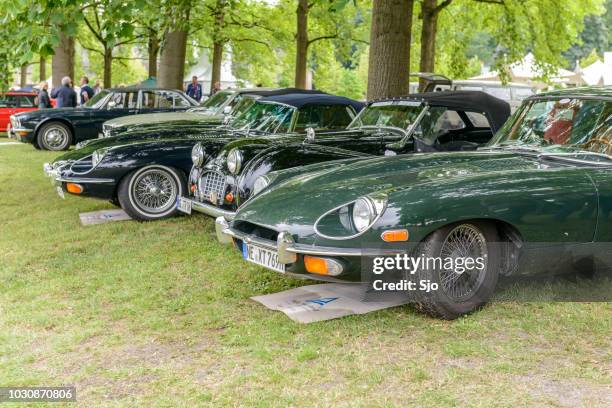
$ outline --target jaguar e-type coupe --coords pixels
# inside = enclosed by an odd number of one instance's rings
[[[270,172],[300,166],[360,156],[387,155],[433,151],[474,150],[488,142],[496,131],[505,123],[510,114],[510,107],[508,103],[480,91],[450,91],[414,94],[404,98],[377,101],[368,104],[345,130],[317,135],[314,130],[308,131],[305,139],[299,135],[292,137],[245,138],[230,142],[223,147],[216,158],[205,163],[195,163],[190,175],[190,197],[180,197],[181,209],[194,210],[215,217],[223,215],[228,219],[232,218],[237,208],[266,183],[265,175]],[[321,117],[332,117],[339,112],[323,107],[311,110],[297,120],[302,128]]]
[[[612,250],[612,87],[571,89],[536,95],[527,99],[487,146],[476,151],[410,155],[331,162],[320,168],[308,166],[268,174],[266,186],[240,208],[231,222],[218,216],[216,224],[219,241],[234,244],[246,260],[275,271],[314,279],[369,282],[374,270],[366,270],[373,257],[384,257],[396,251],[422,259],[478,260],[460,269],[452,266],[459,263],[434,263],[403,271],[406,282],[427,282],[438,290],[406,290],[406,294],[422,310],[434,316],[452,319],[483,306],[493,293],[499,276],[559,273],[583,265],[596,265],[609,260]]]
[[[155,220],[176,214],[176,198],[187,193],[187,178],[192,166],[193,146],[200,141],[196,161],[210,156],[214,157],[223,145],[238,138],[269,136],[281,133],[288,136],[304,131],[296,126],[296,119],[303,110],[318,106],[339,106],[346,110],[347,116],[331,124],[318,121],[308,124],[322,130],[332,125],[345,128],[362,108],[362,103],[346,98],[325,94],[300,94],[279,95],[258,99],[249,109],[233,119],[228,125],[194,134],[190,133],[170,139],[151,139],[147,137],[117,141],[120,136],[102,139],[61,156],[52,163],[43,165],[45,173],[53,179],[60,197],[67,193],[80,196],[106,199],[121,207],[133,218],[141,220]]]

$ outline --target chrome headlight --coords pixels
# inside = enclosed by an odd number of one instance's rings
[[[242,162],[242,155],[239,150],[235,148],[230,151],[227,157],[227,167],[230,173],[234,174],[234,175],[238,174],[241,168]]]
[[[100,149],[95,151],[94,151],[92,155],[92,165],[94,168],[98,165],[105,155],[107,151],[104,149]]]
[[[353,223],[357,231],[361,232],[367,228],[377,216],[376,209],[372,200],[367,197],[362,197],[355,201],[353,208],[352,215]]]
[[[257,178],[254,183],[252,194],[252,196],[259,194],[262,191],[270,184],[272,180],[269,176],[265,175],[262,175]]]
[[[203,165],[204,163],[204,151],[202,146],[199,142],[192,148],[191,157],[192,161],[194,165],[195,166],[199,167]]]

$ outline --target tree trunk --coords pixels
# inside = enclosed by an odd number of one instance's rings
[[[27,78],[28,64],[25,64],[21,66],[20,71],[20,86],[21,88],[25,88],[27,85]]]
[[[435,73],[435,58],[436,46],[437,24],[438,16],[441,9],[449,5],[452,0],[443,2],[439,7],[436,0],[423,0],[421,12],[422,23],[421,36],[421,57],[419,70],[422,72],[426,72]],[[419,85],[419,91],[424,91],[426,85],[426,81],[420,78]]]
[[[39,65],[39,78],[40,82],[45,81],[46,79],[46,59],[44,56],[40,56]]]
[[[112,66],[113,58],[112,51],[114,50],[104,47],[104,57],[103,80],[103,87],[108,88],[112,87]]]
[[[157,35],[157,31],[153,30],[154,29],[149,29],[148,46],[148,77],[157,77],[157,60],[159,52],[159,41]]]
[[[308,48],[309,45],[308,40],[308,15],[309,11],[308,0],[298,0],[298,4],[296,12],[297,16],[296,52],[295,88],[306,89],[307,83],[307,70]]]
[[[221,31],[223,28],[225,16],[225,12],[226,0],[218,0],[217,3],[215,13],[214,38],[213,47],[212,63],[211,84],[210,92],[212,93],[215,83],[220,82],[221,80],[221,69],[223,57],[223,50],[225,43]]]
[[[55,88],[61,86],[61,79],[66,76],[67,76],[74,80],[74,54],[75,50],[74,45],[74,37],[70,37],[63,33],[60,33],[59,37],[60,41],[58,45],[54,49],[54,54],[52,58],[52,87]]]
[[[183,85],[186,50],[186,44],[188,32],[191,2],[186,0],[176,2],[180,4],[174,10],[170,26],[172,29],[165,32],[163,45],[160,56],[158,78],[157,84],[161,87],[171,88],[183,90]]]
[[[367,99],[375,99],[408,95],[409,91],[410,49],[413,5],[413,0],[373,0],[372,20],[369,58]]]

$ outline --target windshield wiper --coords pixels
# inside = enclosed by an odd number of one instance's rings
[[[535,147],[531,147],[522,145],[497,145],[493,146],[480,148],[477,150],[484,151],[511,151],[516,152],[537,153],[541,153],[541,150]]]

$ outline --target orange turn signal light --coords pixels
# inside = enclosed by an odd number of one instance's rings
[[[79,194],[83,192],[83,188],[81,185],[73,183],[67,183],[66,186],[66,190],[71,193],[74,194]]]
[[[225,199],[228,202],[233,202],[234,198],[233,194],[230,192],[226,194]]]
[[[408,241],[409,237],[409,232],[405,229],[401,229],[399,230],[390,230],[386,231],[381,234],[381,238],[386,242],[399,242]]]
[[[343,272],[343,268],[341,263],[332,259],[317,257],[306,255],[304,257],[304,262],[305,268],[307,272],[322,275],[337,276]]]
[[[191,184],[191,185],[190,189],[192,193],[195,193],[196,189],[196,184]]]

